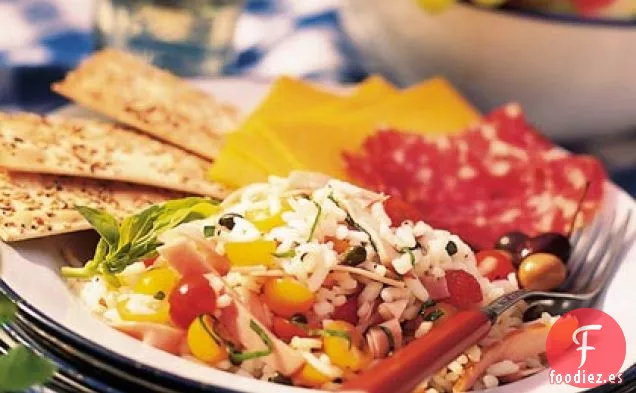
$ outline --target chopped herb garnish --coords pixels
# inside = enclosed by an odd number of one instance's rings
[[[277,372],[273,377],[268,378],[268,381],[271,382],[284,385],[293,386],[293,384],[292,379]]]
[[[342,330],[330,329],[312,329],[307,326],[307,319],[304,315],[300,314],[295,314],[290,320],[291,323],[299,327],[305,331],[308,336],[315,337],[325,337],[330,336],[343,338],[347,340],[349,347],[352,343],[351,335],[347,332]]]
[[[62,267],[62,274],[67,277],[86,278],[100,273],[109,282],[116,283],[116,279],[113,275],[121,272],[128,266],[136,261],[154,256],[157,248],[162,243],[157,240],[160,234],[183,223],[206,218],[218,211],[218,201],[199,197],[190,197],[169,201],[163,204],[151,206],[134,215],[129,216],[120,223],[112,216],[106,212],[83,206],[75,207],[78,211],[93,227],[101,236],[92,260],[82,268]]]
[[[338,337],[347,340],[350,349],[352,344],[352,340],[351,336],[348,332],[340,330],[328,329],[313,329],[315,330],[310,330],[309,334],[317,336],[326,337],[330,336],[333,337]]]
[[[279,258],[293,258],[296,254],[295,250],[294,249],[290,249],[290,250],[284,252],[276,253],[272,253],[273,256]]]
[[[422,304],[422,305],[419,312],[420,315],[424,315],[427,309],[436,305],[436,303],[434,300],[430,299],[426,301]]]
[[[216,227],[214,225],[210,226],[205,225],[203,230],[204,236],[207,238],[214,236]]]
[[[235,218],[241,218],[243,217],[239,214],[235,213],[227,213],[220,217],[218,221],[218,224],[228,229],[228,230],[232,230],[234,228],[235,224]]]
[[[308,241],[310,241],[314,234],[315,230],[316,229],[322,212],[322,208],[320,204],[315,201],[312,200],[317,209],[317,212],[309,234],[307,242]]]
[[[253,331],[257,333],[263,342],[267,346],[267,350],[252,351],[240,352],[235,350],[231,348],[229,356],[230,360],[233,364],[240,364],[247,360],[258,358],[270,355],[273,349],[273,344],[270,338],[254,320],[250,320],[250,327]]]
[[[458,252],[458,249],[456,244],[452,241],[448,241],[445,248],[449,256],[452,256]]]
[[[198,316],[198,320],[206,332],[218,345],[222,345],[226,344],[225,341],[220,338],[213,329],[208,326],[204,319],[206,316],[213,319],[213,318],[215,318],[210,315],[206,314],[203,314]]]
[[[408,252],[411,265],[415,265],[415,256],[411,248],[406,247],[399,250],[399,252],[403,254]]]
[[[343,263],[350,266],[356,266],[362,263],[366,260],[367,256],[366,248],[363,246],[355,246],[351,248],[346,254],[344,258]]]
[[[347,210],[343,208],[341,204],[334,198],[331,193],[328,197],[336,206],[345,211],[346,215],[345,222],[351,227],[359,231],[366,233],[369,238],[370,243],[375,252],[379,255],[378,248],[376,244],[372,238],[369,232],[357,223],[353,219]]]
[[[435,321],[440,318],[444,315],[444,312],[442,310],[438,309],[435,310],[428,314],[424,317],[424,321],[431,321],[431,322]]]
[[[161,291],[158,291],[153,297],[158,300],[162,300],[165,299],[166,295],[165,292]]]
[[[393,352],[396,348],[395,343],[395,339],[392,332],[391,331],[388,327],[379,325],[378,328],[380,328],[387,337],[389,342],[389,352]]]

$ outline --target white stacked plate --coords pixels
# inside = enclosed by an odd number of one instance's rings
[[[62,247],[71,247],[88,258],[92,253],[96,238],[94,233],[85,232],[9,244],[0,243],[1,273],[0,290],[18,303],[20,312],[15,326],[6,329],[15,339],[23,341],[56,361],[65,377],[79,385],[66,391],[83,392],[220,392],[301,393],[309,390],[269,383],[231,374],[186,360],[148,346],[109,327],[96,318],[74,297],[59,274],[60,268],[67,264],[60,252]],[[636,280],[636,264],[632,263],[636,258],[636,244],[625,244],[623,261],[597,306],[614,317],[623,328],[627,341],[627,357],[623,366],[624,370],[636,362],[636,312],[633,307],[634,287]],[[266,94],[269,85],[242,80],[219,80],[200,83],[201,87],[223,100],[231,102],[246,111],[251,110]],[[532,377],[492,390],[498,393],[527,392],[574,392],[579,390],[566,385],[549,385],[546,373],[540,373]],[[636,210],[636,202],[625,193],[609,183],[607,202],[616,207],[619,217],[624,217],[629,210]],[[91,116],[72,107],[64,110],[66,114]],[[632,223],[632,230],[636,230],[636,223]]]

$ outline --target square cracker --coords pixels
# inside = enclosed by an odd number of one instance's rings
[[[221,199],[228,192],[220,185],[206,180],[206,172],[210,163],[199,157],[171,145],[164,143],[132,130],[111,123],[82,119],[67,119],[22,113],[8,114],[0,112],[0,166],[13,171],[44,173],[123,181],[169,189],[195,194],[210,195]]]
[[[130,54],[112,49],[106,49],[94,54],[83,62],[78,68],[70,72],[63,81],[53,84],[52,89],[81,105],[168,142],[209,159],[214,159],[220,150],[224,133],[235,128],[238,121],[237,110],[229,105],[220,104],[214,98],[183,80],[168,72],[157,68]]]
[[[82,205],[104,210],[121,219],[153,204],[164,202],[168,200],[183,197],[180,193],[121,183],[80,178],[24,173],[11,173],[0,169],[0,238],[4,241],[15,241],[83,230],[91,228],[88,222],[75,210],[75,206]]]

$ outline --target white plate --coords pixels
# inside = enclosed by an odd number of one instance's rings
[[[197,364],[144,345],[140,342],[110,328],[88,312],[70,292],[59,274],[59,268],[66,264],[58,251],[63,243],[86,244],[86,234],[72,234],[53,238],[32,240],[8,245],[0,243],[2,269],[1,276],[8,287],[54,323],[59,333],[85,340],[85,344],[101,352],[119,358],[124,357],[135,367],[151,367],[179,379],[183,378],[217,387],[244,392],[274,393],[297,392],[307,392],[308,390],[272,384],[238,376]],[[632,305],[634,293],[633,286],[636,279],[636,264],[622,263],[599,306],[615,318],[624,330],[627,340],[627,357],[623,369],[636,362],[636,315]],[[266,94],[268,85],[251,81],[230,79],[203,82],[199,83],[202,88],[213,93],[222,100],[230,102],[247,112],[252,109]],[[573,392],[579,389],[563,385],[549,385],[546,372],[496,390],[502,392]],[[635,209],[636,205],[629,195],[608,184],[609,193],[607,200],[619,210],[619,217],[624,216],[629,209]],[[624,256],[625,261],[636,259],[636,247],[631,243]],[[68,114],[92,116],[71,106],[61,112]]]

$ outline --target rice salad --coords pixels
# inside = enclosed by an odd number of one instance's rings
[[[258,183],[240,189],[218,204],[203,198],[189,198],[172,202],[119,224],[105,213],[86,209],[81,212],[102,236],[93,259],[84,266],[62,270],[72,287],[85,304],[111,326],[150,345],[201,363],[247,377],[290,385],[335,390],[348,379],[434,329],[444,329],[444,322],[458,310],[483,306],[501,296],[519,288],[514,272],[502,280],[490,281],[479,273],[472,249],[457,236],[420,222],[392,223],[385,210],[386,196],[313,173],[295,172],[287,178],[271,177],[267,183]],[[433,393],[481,390],[517,380],[545,369],[545,337],[555,318],[546,314],[531,323],[521,320],[526,307],[522,302],[500,317],[487,336],[418,387],[417,392]]]

